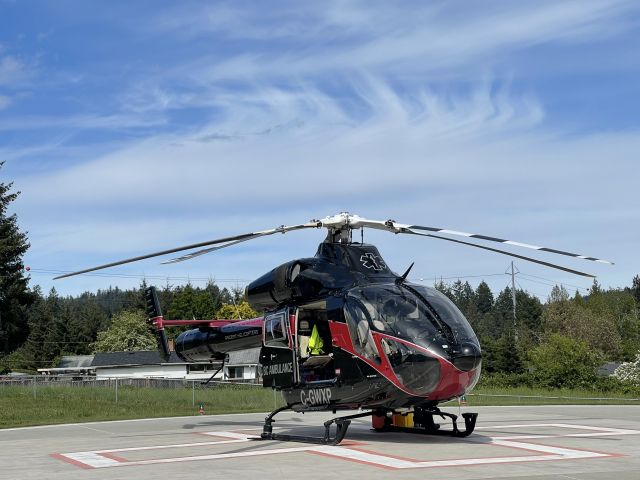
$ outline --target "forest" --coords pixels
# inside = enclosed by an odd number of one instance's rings
[[[516,310],[514,315],[511,290],[507,287],[495,295],[483,280],[475,289],[467,282],[437,283],[436,287],[454,301],[470,322],[479,337],[483,351],[483,370],[486,381],[510,386],[532,386],[585,388],[598,387],[610,390],[613,386],[594,375],[595,369],[606,362],[633,362],[640,350],[640,276],[636,276],[629,288],[603,290],[595,280],[588,295],[569,294],[563,286],[555,286],[546,302],[521,289],[516,290]],[[123,290],[115,287],[75,296],[61,296],[53,289],[45,295],[36,287],[27,291],[31,302],[25,310],[25,320],[18,334],[23,339],[11,338],[14,349],[0,359],[0,368],[4,371],[34,371],[40,368],[53,366],[62,355],[87,354],[102,351],[156,349],[156,343],[144,317],[144,289],[148,286],[143,281],[137,289]],[[203,287],[190,285],[166,286],[158,290],[163,311],[167,318],[250,318],[257,315],[243,299],[242,290],[221,288],[212,282]]]

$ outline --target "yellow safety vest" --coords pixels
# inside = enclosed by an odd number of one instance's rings
[[[323,347],[323,341],[318,332],[317,325],[314,325],[311,336],[309,340],[308,351],[310,355],[319,355],[324,354]]]

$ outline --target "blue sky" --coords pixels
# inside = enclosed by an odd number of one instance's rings
[[[638,153],[640,149],[639,3],[623,0],[442,2],[329,1],[325,2],[164,2],[0,1],[0,153],[2,181],[13,181],[22,194],[13,207],[32,244],[26,259],[34,283],[69,295],[114,285],[130,287],[144,278],[159,285],[216,280],[224,286],[240,286],[286,260],[312,255],[324,234],[314,231],[271,237],[171,266],[152,260],[104,272],[108,276],[88,276],[53,282],[54,271],[68,271],[178,245],[322,217],[346,210],[369,218],[449,228],[513,239],[614,260],[614,267],[546,255],[536,257],[596,274],[604,286],[626,286],[640,270],[637,254],[640,213]],[[504,289],[509,258],[430,239],[406,238],[373,231],[364,240],[377,244],[389,264],[399,272],[415,260],[414,279],[467,278],[474,285],[484,276],[495,290]],[[545,299],[554,282],[585,290],[591,281],[517,261],[519,286]]]

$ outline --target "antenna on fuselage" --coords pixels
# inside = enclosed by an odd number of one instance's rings
[[[408,277],[409,272],[410,272],[414,265],[414,262],[412,262],[410,266],[407,269],[404,274],[396,279],[396,283],[397,285],[401,285],[405,282],[407,277]]]

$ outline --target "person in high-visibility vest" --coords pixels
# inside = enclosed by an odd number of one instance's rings
[[[325,353],[323,349],[323,345],[324,343],[322,339],[319,334],[318,330],[317,325],[314,325],[311,336],[309,340],[308,349],[308,353],[311,355],[321,355]]]

